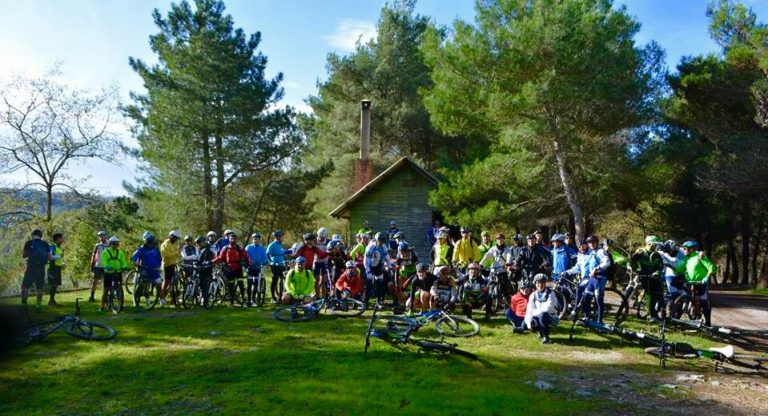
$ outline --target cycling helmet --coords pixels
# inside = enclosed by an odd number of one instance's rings
[[[440,276],[443,271],[444,270],[448,271],[447,266],[438,266],[433,269],[433,273],[437,276]]]
[[[229,237],[237,237],[237,234],[233,231],[232,231],[228,234],[226,235]]]
[[[469,232],[469,228],[464,226],[461,226],[460,228],[460,232]]]
[[[33,236],[35,236],[42,237],[43,233],[42,230],[38,229],[34,229],[31,234]]]
[[[496,235],[496,239],[505,239],[505,235],[503,233],[499,233]]]
[[[648,245],[657,244],[661,243],[660,239],[658,237],[651,235],[650,235],[645,238],[645,244]]]
[[[392,219],[389,223],[391,227],[392,226],[396,225],[396,222],[393,220]]]
[[[591,235],[586,238],[586,242],[597,242],[599,241],[598,237],[594,235]]]
[[[409,249],[409,245],[407,242],[403,241],[402,241],[398,244],[398,248],[400,251],[407,250]]]
[[[338,240],[331,240],[327,246],[329,250],[331,250],[335,248],[341,244],[342,243]]]
[[[193,239],[190,235],[186,235],[184,238],[185,241],[193,241]]]
[[[350,260],[345,263],[346,268],[355,268],[356,266],[355,262],[351,260]]]
[[[381,243],[387,242],[387,237],[384,235],[380,233],[377,233],[377,237],[376,238],[377,242],[383,242]]]
[[[152,234],[148,232],[147,231],[144,235],[144,238],[145,242],[154,242],[155,240],[155,236]]]
[[[536,238],[535,234],[531,233],[526,236],[526,240],[535,240]]]
[[[418,263],[416,267],[416,270],[419,271],[427,271],[429,268],[427,264],[425,263]]]
[[[277,230],[273,232],[273,237],[278,238],[283,236],[283,232],[281,230]]]
[[[669,239],[671,240],[667,240],[664,244],[666,250],[672,251],[677,250],[677,243],[673,240]]]
[[[371,237],[369,233],[360,233],[361,237],[365,240],[370,240],[370,236]]]
[[[565,239],[565,235],[561,234],[557,233],[559,234],[555,234],[551,237],[550,241],[553,242],[555,241],[564,242]]]
[[[107,235],[107,233],[105,231],[101,230],[96,233],[96,235],[99,237],[103,237],[101,236],[106,237]]]
[[[611,239],[606,238],[606,239],[603,240],[601,244],[604,247],[608,246],[612,246],[614,245],[614,241]]]
[[[224,234],[224,235],[228,235],[233,233],[234,232],[230,229],[225,229]]]
[[[479,263],[475,262],[468,264],[468,269],[475,269],[479,270],[480,268],[480,267]]]
[[[253,239],[256,238],[260,239],[261,237],[260,233],[256,232],[251,235],[252,240]]]
[[[533,281],[534,284],[539,282],[542,281],[546,282],[548,279],[547,275],[543,273],[539,273],[534,276]]]
[[[342,239],[340,234],[336,233],[334,235],[333,233],[331,240],[334,241],[339,241],[339,243]]]
[[[523,240],[523,236],[521,234],[517,233],[518,234],[513,235],[512,239],[515,241],[521,241]]]
[[[212,237],[210,236],[216,237],[217,235],[217,233],[213,231],[210,231],[207,233],[207,237]]]
[[[696,248],[698,247],[698,243],[694,240],[690,240],[685,242],[682,244],[682,247],[687,248]]]
[[[447,234],[441,231],[436,234],[436,238],[440,239],[447,238]]]
[[[120,240],[117,236],[113,236],[109,238],[108,242],[110,245],[121,242],[120,241]]]
[[[201,244],[205,243],[206,239],[204,236],[199,236],[195,239],[195,243],[199,243]]]
[[[541,230],[537,230],[533,232],[533,235],[543,235],[543,232]]]
[[[306,233],[303,235],[303,239],[306,240],[311,240],[315,238],[315,235],[312,233]]]
[[[306,259],[302,256],[297,256],[295,260],[295,263],[299,264],[303,264],[302,265],[306,263]]]
[[[481,233],[481,237],[484,236],[489,236],[489,232],[487,230],[483,230]]]
[[[182,237],[181,236],[179,232],[175,230],[171,230],[168,235],[169,238],[174,238],[178,239]]]
[[[321,238],[326,238],[328,235],[328,229],[324,227],[320,227],[317,232],[317,236]]]
[[[520,281],[519,288],[522,289],[531,289],[535,287],[532,281],[528,279],[524,279]]]
[[[393,237],[395,239],[403,239],[404,237],[403,233],[399,231],[395,233]]]

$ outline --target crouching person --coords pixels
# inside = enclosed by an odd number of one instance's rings
[[[549,336],[549,328],[556,325],[559,321],[556,310],[556,297],[553,291],[547,287],[547,275],[540,273],[534,277],[534,285],[536,290],[530,296],[526,310],[524,326],[532,330],[537,330],[543,344],[547,344],[551,343]]]
[[[519,289],[517,293],[511,297],[510,308],[506,310],[506,317],[513,326],[513,331],[517,333],[522,333],[525,329],[525,320],[527,313],[527,308],[534,284],[529,280],[525,279],[520,281]]]

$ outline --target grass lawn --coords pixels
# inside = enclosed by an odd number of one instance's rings
[[[305,323],[287,324],[272,319],[271,308],[245,309],[219,306],[211,310],[188,311],[164,308],[141,314],[132,312],[132,306],[119,316],[97,311],[97,304],[83,304],[84,318],[105,323],[119,330],[116,340],[108,342],[85,342],[69,337],[62,329],[42,342],[12,353],[0,362],[0,414],[48,415],[67,414],[119,414],[123,415],[162,414],[311,414],[334,415],[389,414],[443,415],[578,414],[653,413],[643,398],[659,396],[658,388],[640,382],[670,371],[659,369],[656,359],[644,354],[641,347],[579,330],[574,340],[569,342],[565,324],[553,334],[554,345],[544,345],[532,334],[513,334],[504,320],[480,321],[482,331],[475,338],[456,340],[461,348],[477,353],[482,359],[474,363],[461,357],[438,357],[416,353],[415,349],[398,350],[375,338],[367,358],[363,353],[366,318],[337,319],[326,315]],[[574,390],[580,381],[603,377],[624,378],[620,389],[631,394],[629,400],[617,399],[610,388],[585,393]],[[72,312],[75,296],[87,298],[87,291],[61,295],[64,306],[31,312],[33,321]],[[699,346],[712,345],[708,340],[671,333],[672,340],[685,340]],[[672,367],[701,370],[701,361],[673,362]],[[543,379],[554,385],[553,390],[540,390],[534,383]],[[423,328],[418,335],[438,337],[433,328]]]
[[[760,288],[758,289],[751,289],[750,292],[752,294],[762,296],[768,296],[768,288]]]

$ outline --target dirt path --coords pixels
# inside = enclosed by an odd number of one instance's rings
[[[747,329],[763,329],[768,330],[768,297],[748,294],[744,291],[726,290],[712,290],[710,298],[713,306],[712,319],[712,323],[716,325],[742,328]]]

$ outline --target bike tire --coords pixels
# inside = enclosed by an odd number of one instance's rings
[[[455,354],[473,360],[478,360],[479,358],[476,354],[463,350],[459,349],[452,345],[436,341],[413,339],[409,341],[424,350],[437,353],[442,355],[451,354]]]
[[[65,331],[70,335],[77,338],[86,340],[105,341],[110,340],[115,338],[117,334],[116,330],[104,324],[82,320],[75,321],[65,326]]]
[[[182,307],[186,309],[190,309],[199,306],[200,300],[199,302],[200,295],[199,286],[196,282],[192,280],[188,280],[183,292],[181,303]]]
[[[134,301],[134,305],[138,311],[148,311],[154,309],[159,301],[159,291],[157,286],[151,282],[147,281],[137,283],[133,293]]]
[[[284,322],[304,322],[312,319],[318,314],[318,309],[314,308],[309,305],[295,305],[290,305],[276,308],[272,315],[276,320]]]
[[[264,305],[266,297],[266,281],[265,277],[261,276],[257,281],[256,293],[255,300],[256,305],[260,307]]]
[[[457,337],[470,337],[479,333],[480,328],[477,322],[464,316],[451,315],[445,316],[435,321],[435,328],[437,332],[444,336]]]
[[[556,300],[556,309],[558,317],[562,320],[567,316],[570,310],[570,299],[563,293],[559,290],[555,288],[554,292]]]
[[[627,301],[622,293],[618,290],[614,288],[605,288],[604,293],[604,312],[603,317],[615,325],[619,325],[627,318],[629,309]]]
[[[344,299],[332,300],[330,310],[332,315],[342,318],[360,316],[365,312],[367,306],[363,302],[355,299],[348,298]]]
[[[137,272],[134,270],[130,270],[126,275],[124,286],[127,293],[132,295],[133,294],[133,290],[137,276]]]
[[[121,285],[117,290],[113,285],[108,292],[107,305],[111,312],[116,314],[120,313],[123,309],[124,303],[124,292]]]

